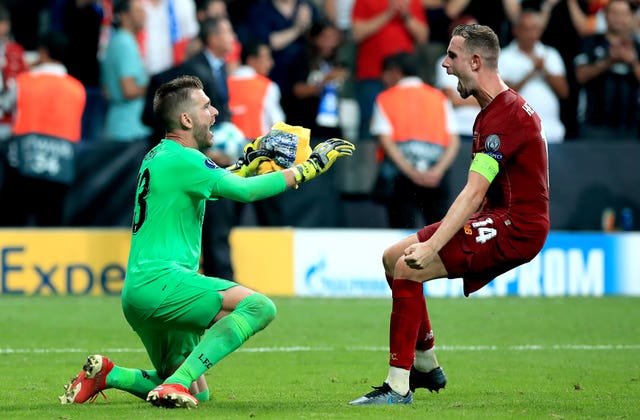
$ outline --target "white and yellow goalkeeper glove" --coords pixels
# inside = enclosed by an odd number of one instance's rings
[[[300,126],[295,126],[289,125],[283,122],[278,122],[271,127],[270,131],[263,136],[261,141],[255,146],[255,150],[266,150],[270,151],[274,154],[272,159],[261,164],[258,170],[258,174],[261,174],[289,168],[296,164],[301,163],[307,160],[312,152],[310,145],[310,129]]]
[[[253,176],[289,168],[295,164],[304,162],[308,159],[312,151],[309,145],[310,139],[310,130],[300,126],[292,126],[282,122],[275,123],[269,132],[245,146],[243,156],[233,165],[226,168],[235,174],[244,177]]]
[[[266,162],[272,161],[275,155],[273,151],[266,150],[260,148],[260,143],[263,137],[261,136],[252,142],[245,145],[242,156],[240,158],[236,163],[226,168],[226,169],[239,176],[244,177],[250,177],[258,174],[260,165]]]
[[[295,179],[298,184],[312,179],[321,174],[325,173],[339,157],[352,155],[355,149],[355,145],[346,140],[333,138],[320,143],[316,146],[308,159],[304,162],[295,165],[291,168],[294,171]]]

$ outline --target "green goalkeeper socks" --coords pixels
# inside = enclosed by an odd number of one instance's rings
[[[188,388],[192,382],[198,378],[216,363],[239,347],[253,335],[264,328],[274,319],[276,312],[275,306],[271,300],[265,296],[257,293],[249,296],[242,300],[231,313],[218,321],[206,332],[201,341],[195,348],[180,367],[168,378],[163,382],[180,384]]]
[[[106,376],[106,383],[107,387],[126,391],[142,399],[146,399],[148,393],[155,387],[163,382],[161,378],[157,374],[155,370],[146,370],[126,368],[114,366],[110,373]]]
[[[209,389],[207,389],[205,390],[195,394],[194,396],[199,402],[208,401],[210,400],[210,393]]]

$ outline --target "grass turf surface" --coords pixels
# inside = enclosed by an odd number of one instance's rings
[[[99,397],[94,404],[63,406],[57,400],[68,380],[80,370],[88,354],[101,353],[125,367],[151,368],[140,343],[123,318],[118,297],[0,297],[2,338],[0,342],[0,412],[3,418],[57,419],[172,418],[251,418],[274,419],[303,418],[357,419],[468,418],[640,418],[640,299],[623,297],[589,298],[532,298],[428,299],[428,307],[434,328],[439,360],[449,379],[447,387],[438,394],[419,389],[410,406],[350,407],[347,402],[371,390],[370,385],[380,385],[387,374],[387,345],[390,299],[350,299],[276,298],[279,314],[273,323],[207,373],[212,399],[192,411],[160,409],[118,390],[107,390],[108,402]]]

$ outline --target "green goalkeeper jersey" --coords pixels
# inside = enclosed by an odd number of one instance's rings
[[[275,195],[284,191],[286,187],[283,173],[277,172],[250,178],[241,178],[218,166],[198,150],[184,147],[176,142],[164,139],[145,156],[139,170],[132,228],[132,237],[125,284],[125,288],[139,287],[154,281],[169,270],[179,270],[196,271],[199,266],[201,247],[201,234],[206,200],[223,197],[242,202],[254,201]]]

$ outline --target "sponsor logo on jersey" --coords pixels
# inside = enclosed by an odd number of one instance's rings
[[[205,166],[209,168],[214,169],[218,168],[218,166],[210,159],[206,159],[204,162]]]
[[[490,156],[496,160],[496,161],[501,162],[503,158],[503,154],[499,152],[485,152],[486,155]]]

